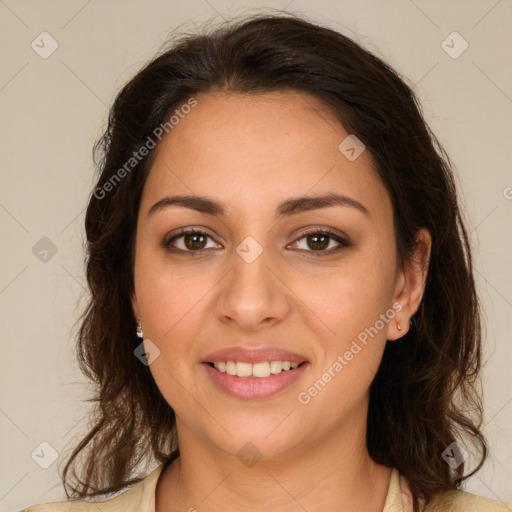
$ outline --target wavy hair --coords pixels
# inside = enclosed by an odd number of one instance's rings
[[[445,491],[455,490],[481,467],[487,455],[487,444],[481,432],[482,408],[478,376],[481,365],[481,339],[480,308],[474,284],[470,244],[459,204],[449,158],[424,120],[416,95],[395,70],[351,39],[331,29],[287,13],[255,16],[226,23],[213,30],[176,37],[122,88],[111,107],[106,130],[93,149],[99,177],[87,207],[85,225],[87,240],[86,272],[90,295],[81,322],[76,346],[80,369],[95,384],[94,407],[89,431],[70,455],[62,476],[68,498],[78,499],[118,492],[144,477],[132,473],[149,456],[167,464],[179,456],[173,411],[156,386],[149,369],[133,356],[137,341],[130,297],[133,290],[134,238],[141,194],[156,151],[141,152],[174,112],[197,94],[219,91],[247,94],[292,90],[306,93],[321,101],[349,133],[355,134],[372,154],[376,171],[392,199],[397,255],[403,263],[413,256],[417,230],[425,226],[433,237],[425,294],[408,332],[399,342],[388,342],[378,371],[371,385],[367,426],[367,446],[370,456],[378,463],[397,468],[406,477],[413,496],[415,512]],[[468,473],[465,462],[453,470],[442,457],[443,450],[462,437],[480,453],[478,466]],[[78,476],[75,469],[79,453],[85,457]],[[66,479],[72,465],[76,482],[73,486]]]

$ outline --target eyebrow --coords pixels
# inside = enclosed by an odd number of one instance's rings
[[[329,193],[329,194],[314,196],[303,196],[288,199],[278,204],[274,215],[279,218],[285,217],[316,209],[325,208],[335,206],[342,206],[356,209],[368,216],[370,215],[369,210],[357,200],[341,194]],[[214,216],[225,217],[225,209],[223,204],[205,196],[187,195],[179,196],[166,196],[155,203],[148,211],[148,216],[172,206],[179,206]]]

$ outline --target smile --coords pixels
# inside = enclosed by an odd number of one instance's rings
[[[247,362],[242,362],[226,361],[224,362],[214,362],[213,364],[215,368],[221,372],[225,372],[230,375],[241,377],[255,377],[262,378],[270,376],[272,374],[278,374],[282,372],[297,368],[300,363],[287,361],[273,361],[253,363]]]
[[[285,361],[269,361],[253,363],[228,361],[224,362],[220,361],[213,363],[202,363],[214,385],[222,391],[234,397],[245,399],[260,399],[272,397],[292,386],[302,375],[311,364],[306,361],[301,363]]]

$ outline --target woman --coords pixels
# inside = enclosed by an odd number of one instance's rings
[[[481,400],[474,387],[481,364],[480,321],[467,232],[460,214],[449,159],[425,123],[412,90],[387,65],[342,34],[291,16],[263,16],[230,24],[212,34],[186,36],[146,65],[119,93],[112,108],[107,129],[97,148],[104,151],[98,163],[101,173],[85,215],[88,244],[87,273],[91,296],[77,343],[81,368],[98,386],[95,426],[71,454],[62,476],[72,502],[37,506],[27,510],[252,511],[511,511],[511,506],[460,491],[461,484],[482,466],[488,451],[481,430]],[[160,464],[148,474],[134,475],[135,469],[150,456]],[[79,454],[86,458],[72,486],[66,479]],[[470,444],[480,454],[475,468],[466,459]],[[93,505],[82,498],[111,498]]]

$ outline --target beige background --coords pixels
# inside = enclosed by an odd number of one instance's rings
[[[207,0],[146,2],[101,0],[45,1],[0,0],[0,45],[3,63],[0,70],[1,154],[0,219],[2,242],[0,273],[0,302],[2,339],[0,417],[0,511],[16,511],[30,504],[65,499],[56,469],[84,430],[89,405],[80,401],[87,398],[87,387],[75,361],[73,324],[78,314],[77,302],[84,290],[83,255],[82,250],[84,210],[93,179],[90,148],[103,129],[113,95],[158,49],[168,33],[179,25],[190,31],[206,20],[218,21],[251,8],[285,8],[331,26],[352,37],[391,63],[410,80],[421,98],[428,121],[446,147],[455,165],[475,247],[475,265],[488,328],[485,345],[485,428],[492,454],[484,469],[468,481],[467,491],[512,503],[512,345],[510,337],[512,312],[511,233],[512,191],[511,158],[512,74],[510,62],[512,7],[510,0],[435,0],[249,1]],[[456,59],[448,55],[440,44],[456,30],[470,46]],[[44,60],[31,46],[32,41],[48,50],[51,42],[48,36],[37,37],[45,30],[59,43],[56,51]],[[57,253],[48,252],[46,263],[32,252],[50,247],[43,237],[50,239]],[[52,448],[40,443],[49,443],[60,457],[45,469],[35,462],[50,464]],[[463,40],[454,40],[452,52],[462,49]]]

